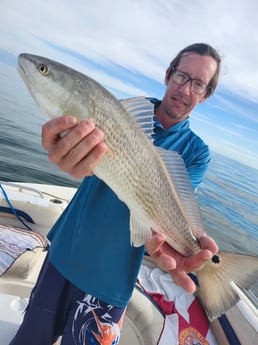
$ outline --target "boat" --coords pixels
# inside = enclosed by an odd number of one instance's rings
[[[243,345],[258,344],[258,300],[253,292],[241,290],[235,285],[241,300],[221,317],[209,323],[198,300],[173,283],[167,273],[162,271],[157,267],[146,257],[143,262],[133,294],[126,311],[119,345],[187,345],[191,344],[208,345]],[[22,321],[23,313],[47,252],[46,234],[67,206],[76,192],[76,188],[42,184],[8,182],[0,181],[0,345],[8,345]],[[160,283],[159,287],[151,282],[151,277],[157,276]],[[17,240],[21,236],[24,240],[17,245]],[[7,247],[11,248],[12,256],[8,252]],[[1,250],[5,259],[1,261]],[[24,243],[22,249],[20,243]],[[57,344],[61,344],[60,338]]]

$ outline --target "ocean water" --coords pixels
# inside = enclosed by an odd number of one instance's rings
[[[258,170],[254,169],[216,153],[212,151],[212,162],[205,179],[197,191],[197,199],[200,205],[201,211],[206,232],[216,240],[221,249],[258,256]],[[17,72],[12,66],[0,62],[0,73],[1,77],[0,88],[0,180],[26,182],[55,184],[75,187],[80,184],[80,180],[76,180],[61,172],[52,164],[48,160],[46,152],[41,148],[41,125],[45,120],[26,89]],[[254,291],[258,290],[257,286]]]
[[[258,171],[250,167],[216,153],[212,152],[212,162],[204,180],[197,192],[197,198],[201,208],[203,221],[207,231],[212,237],[216,239],[222,249],[238,252],[242,252],[257,255],[258,251]]]

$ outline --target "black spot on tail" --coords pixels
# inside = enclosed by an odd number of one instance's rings
[[[211,260],[212,260],[213,263],[218,264],[220,263],[220,257],[218,255],[214,255]]]

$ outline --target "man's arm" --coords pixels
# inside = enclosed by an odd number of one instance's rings
[[[71,116],[64,116],[48,121],[42,128],[42,146],[47,150],[49,159],[53,163],[57,165],[61,170],[70,174],[76,178],[82,178],[86,176],[92,175],[92,170],[102,158],[108,149],[103,140],[104,136],[103,132],[96,127],[92,121],[88,120],[83,121],[77,124],[76,119]],[[189,292],[195,291],[195,286],[186,273],[193,271],[199,268],[216,253],[218,249],[215,243],[210,237],[206,236],[200,239],[199,238],[202,250],[197,254],[191,257],[184,257],[166,244],[165,239],[161,234],[155,234],[145,245],[147,251],[155,262],[160,268],[169,272],[176,284],[180,285]]]

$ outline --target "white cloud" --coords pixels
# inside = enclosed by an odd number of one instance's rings
[[[258,78],[257,64],[258,56],[258,37],[257,32],[258,26],[256,17],[258,10],[258,2],[254,0],[230,0],[226,2],[223,0],[213,1],[200,0],[184,2],[180,0],[104,0],[91,1],[79,0],[74,2],[61,0],[47,0],[43,2],[32,0],[24,2],[17,0],[2,0],[0,18],[0,34],[2,48],[13,52],[30,51],[43,55],[54,54],[52,50],[35,38],[38,37],[71,49],[97,61],[111,61],[145,74],[159,82],[163,77],[164,69],[175,54],[186,45],[198,41],[204,41],[210,43],[220,50],[224,58],[224,64],[221,82],[224,86],[243,96],[257,100]]]

